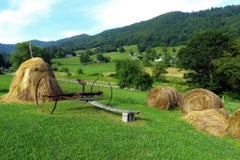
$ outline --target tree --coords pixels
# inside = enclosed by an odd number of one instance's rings
[[[55,55],[57,58],[61,58],[65,57],[65,51],[61,48],[59,48],[55,54]]]
[[[148,54],[151,61],[154,61],[157,57],[157,51],[155,49],[151,49],[151,50]]]
[[[170,53],[166,52],[164,52],[163,60],[168,67],[172,66],[172,55],[171,57]]]
[[[104,54],[97,54],[97,57],[96,58],[98,62],[105,63],[110,61],[110,57],[106,57],[102,55]]]
[[[144,67],[148,67],[151,66],[149,55],[145,54],[144,54],[141,60],[143,64]]]
[[[120,46],[122,47],[118,47],[120,48],[118,49],[120,53],[124,53],[125,51],[124,47]]]
[[[240,38],[239,38],[233,42],[229,51],[224,54],[224,56],[214,61],[214,65],[216,68],[216,72],[219,78],[219,84],[221,87],[222,91],[226,91],[231,92],[235,94],[237,93],[239,97],[240,89],[240,71],[239,73],[240,67],[240,43]]]
[[[14,51],[11,56],[10,61],[12,63],[12,67],[13,69],[17,69],[21,63],[22,63],[28,59],[32,58],[31,57],[30,53],[29,42],[22,42],[24,43],[19,43],[15,45]],[[47,50],[46,49],[42,49],[38,47],[33,44],[32,43],[31,50],[32,48],[33,57],[42,57],[47,63],[51,64],[51,57]]]
[[[119,81],[118,85],[122,88],[128,87],[129,89],[134,87],[134,83],[136,79],[137,76],[135,75],[139,74],[140,71],[141,73],[141,67],[139,62],[138,61],[122,60],[118,60],[120,61],[116,61],[116,70],[117,76],[119,80]]]
[[[141,72],[136,78],[135,85],[137,89],[137,86],[139,90],[144,91],[150,90],[151,86],[152,88],[153,80],[151,76],[149,76],[151,75],[145,72]]]
[[[217,59],[214,64],[217,67],[216,72],[219,78],[220,77],[221,77],[219,80],[219,84],[221,87],[221,91],[226,91],[240,94],[240,71],[239,73],[240,67],[240,55],[236,56],[238,57],[231,57],[227,56]]]
[[[91,61],[90,57],[88,53],[84,53],[80,55],[80,63],[84,64],[85,65],[89,63],[90,61],[91,63]]]
[[[82,68],[80,68],[77,70],[77,74],[83,74],[83,72]]]
[[[190,82],[194,83],[201,87],[208,88],[215,91],[219,89],[219,87],[218,82],[219,84],[218,78],[216,78],[216,68],[213,63],[217,59],[223,56],[225,52],[229,49],[229,38],[218,31],[214,30],[210,30],[198,33],[191,39],[190,40],[186,46],[179,51],[178,56],[178,62],[180,67],[191,71],[190,72],[185,78],[189,78]]]
[[[104,49],[100,47],[97,47],[95,50],[96,55],[97,54],[101,54],[104,53]]]
[[[0,52],[0,67],[4,67],[5,65],[5,59],[3,53]]]
[[[10,55],[4,52],[0,51],[0,67],[5,68],[9,68],[10,66],[10,61],[9,63]]]
[[[130,89],[131,88],[140,88],[141,90],[148,89],[152,86],[152,80],[150,76],[151,75],[149,75],[143,71],[143,69],[139,61],[133,61],[126,59],[128,60],[120,60],[116,61],[116,73],[119,80],[118,84],[121,88],[125,88],[126,87]]]
[[[154,66],[153,67],[153,79],[154,77],[155,81],[160,82],[166,82],[166,79],[165,74],[169,73],[166,71],[166,67],[167,68],[164,62],[159,62]]]

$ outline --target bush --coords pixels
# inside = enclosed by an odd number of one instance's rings
[[[80,68],[77,70],[77,74],[83,74],[83,70]]]
[[[54,66],[55,67],[52,67],[53,72],[54,71],[58,71],[58,68]]]
[[[0,74],[4,74],[4,68],[2,67],[0,67]]]
[[[72,73],[70,72],[66,72],[66,76],[68,77],[72,76]]]
[[[63,67],[61,71],[62,72],[68,73],[69,72],[69,68],[65,67]]]

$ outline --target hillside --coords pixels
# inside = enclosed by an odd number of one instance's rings
[[[105,49],[105,51],[113,51],[117,48],[124,45],[129,45],[138,44],[141,52],[147,47],[164,46],[169,46],[185,44],[193,34],[202,30],[213,29],[220,29],[231,37],[235,36],[239,36],[240,32],[239,33],[240,5],[237,6],[230,6],[222,8],[213,8],[213,9],[196,12],[189,13],[179,12],[172,12],[165,14],[159,16],[149,20],[141,22],[128,26],[105,31],[94,36],[90,36],[83,39],[77,37],[73,37],[76,39],[68,39],[70,40],[56,45],[64,49],[83,49],[97,47],[101,47]]]
[[[86,35],[86,34],[75,36],[70,38],[62,39],[57,41],[43,42],[34,40],[33,43],[41,47],[47,47],[52,50],[56,50],[56,48],[60,48],[66,51],[66,52],[97,47],[101,47],[107,52],[116,50],[119,47],[125,45],[131,45],[138,44],[140,51],[144,51],[148,47],[152,48],[158,46],[169,46],[180,45],[184,44],[188,41],[191,36],[200,31],[210,29],[217,29],[221,30],[225,33],[232,37],[240,36],[240,30],[238,26],[240,25],[240,4],[235,6],[229,6],[222,8],[214,8],[197,12],[187,13],[177,11],[164,14],[149,20],[133,24],[125,27],[108,30],[93,36]]]

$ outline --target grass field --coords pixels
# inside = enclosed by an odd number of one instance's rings
[[[57,159],[97,159],[101,160],[118,159],[129,159],[146,160],[155,159],[200,160],[204,159],[209,160],[235,160],[239,159],[240,140],[228,136],[220,137],[212,136],[198,131],[191,125],[184,121],[179,110],[163,111],[146,106],[146,100],[147,92],[142,92],[114,89],[112,107],[124,109],[141,111],[142,115],[136,115],[136,121],[129,123],[125,123],[121,121],[121,114],[117,114],[102,110],[85,102],[73,101],[60,102],[57,107],[56,112],[52,115],[44,114],[38,111],[35,104],[10,104],[0,103],[0,159]],[[82,65],[79,61],[79,57],[69,57],[71,58],[54,59],[52,64],[60,70],[66,66],[72,74],[69,78],[75,79],[78,78],[92,81],[96,79],[100,74],[107,75],[115,72],[115,66],[114,62],[103,64]],[[183,93],[189,90],[182,79],[183,71],[179,72],[176,68],[169,68],[167,78],[170,83],[155,83],[154,86],[165,85],[169,85],[176,88]],[[8,91],[12,75],[0,75],[0,96],[5,95]],[[240,102],[225,95],[225,108],[232,113],[240,108]],[[105,56],[110,56],[112,60],[125,58],[129,58],[127,53],[121,54],[113,52],[105,54]],[[138,53],[136,46],[128,46],[124,48],[128,53],[131,49]],[[66,74],[58,71],[54,73],[59,77],[66,77]],[[110,77],[106,77],[112,84],[116,84],[117,80]],[[83,69],[84,74],[78,74],[76,73],[79,68]],[[161,52],[162,48],[156,48],[157,52]],[[167,49],[171,51],[172,47]]]
[[[121,120],[121,115],[108,112],[95,107],[87,103],[72,101],[59,104],[56,111],[53,115],[44,114],[38,111],[35,104],[8,104],[0,103],[0,159],[77,159],[75,160],[84,159],[137,159],[142,160],[151,159],[203,160],[201,159],[212,160],[235,160],[239,159],[240,140],[229,137],[217,137],[196,131],[194,127],[182,120],[182,116],[179,110],[166,111],[162,111],[152,108],[146,106],[146,92],[142,92],[114,89],[114,96],[112,106],[124,109],[138,110],[142,112],[142,115],[136,115],[136,121],[129,123],[123,123]],[[7,93],[13,75],[0,75],[0,96]],[[239,108],[239,102],[225,97],[225,108],[232,112]]]

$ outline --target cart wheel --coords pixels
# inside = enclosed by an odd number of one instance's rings
[[[103,78],[98,78],[100,79],[97,79],[92,83],[91,88],[91,93],[102,93],[98,95],[96,95],[92,98],[95,99],[97,101],[98,101],[103,104],[109,106],[112,100],[112,95],[113,93],[111,84],[107,80],[103,80]]]
[[[52,80],[47,76],[42,76],[37,83],[35,92],[35,96],[36,102],[38,109],[44,113],[51,114],[53,113],[56,108],[58,99],[58,96],[56,91],[52,91],[49,86],[51,86],[51,82],[52,83],[57,80]]]

